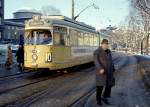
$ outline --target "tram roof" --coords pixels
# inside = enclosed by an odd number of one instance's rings
[[[82,22],[79,22],[71,19],[65,16],[60,15],[58,16],[41,16],[42,19],[46,19],[50,21],[51,24],[56,24],[63,25],[71,27],[76,28],[83,30],[85,30],[91,32],[96,32],[96,29],[93,27]]]

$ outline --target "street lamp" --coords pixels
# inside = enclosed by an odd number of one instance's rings
[[[82,13],[86,10],[91,7],[94,7],[95,9],[99,9],[99,7],[93,3],[94,4],[89,5],[82,10],[80,11],[82,12],[78,12],[80,13],[73,18],[75,21],[80,15]]]

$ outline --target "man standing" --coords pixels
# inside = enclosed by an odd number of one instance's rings
[[[96,51],[95,49],[94,56],[94,60],[96,68],[96,89],[97,87],[96,97],[97,103],[98,105],[102,105],[102,104],[101,100],[102,101],[106,104],[110,104],[107,98],[109,98],[111,94],[111,90],[112,86],[116,85],[115,84],[115,80],[113,74],[114,70],[114,66],[112,62],[112,57],[111,52],[108,48],[108,41],[107,39],[103,39],[101,43],[101,45]],[[102,98],[102,94],[104,87],[105,89],[103,95],[103,96]]]
[[[18,51],[16,53],[17,60],[19,69],[21,71],[23,71],[24,65],[24,46],[23,45],[19,45]]]

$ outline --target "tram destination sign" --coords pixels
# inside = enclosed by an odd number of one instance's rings
[[[44,25],[44,22],[42,21],[33,21],[28,24],[31,26],[39,26]]]

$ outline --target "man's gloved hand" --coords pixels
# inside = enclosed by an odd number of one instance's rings
[[[100,69],[99,73],[102,74],[104,74],[104,69]]]

